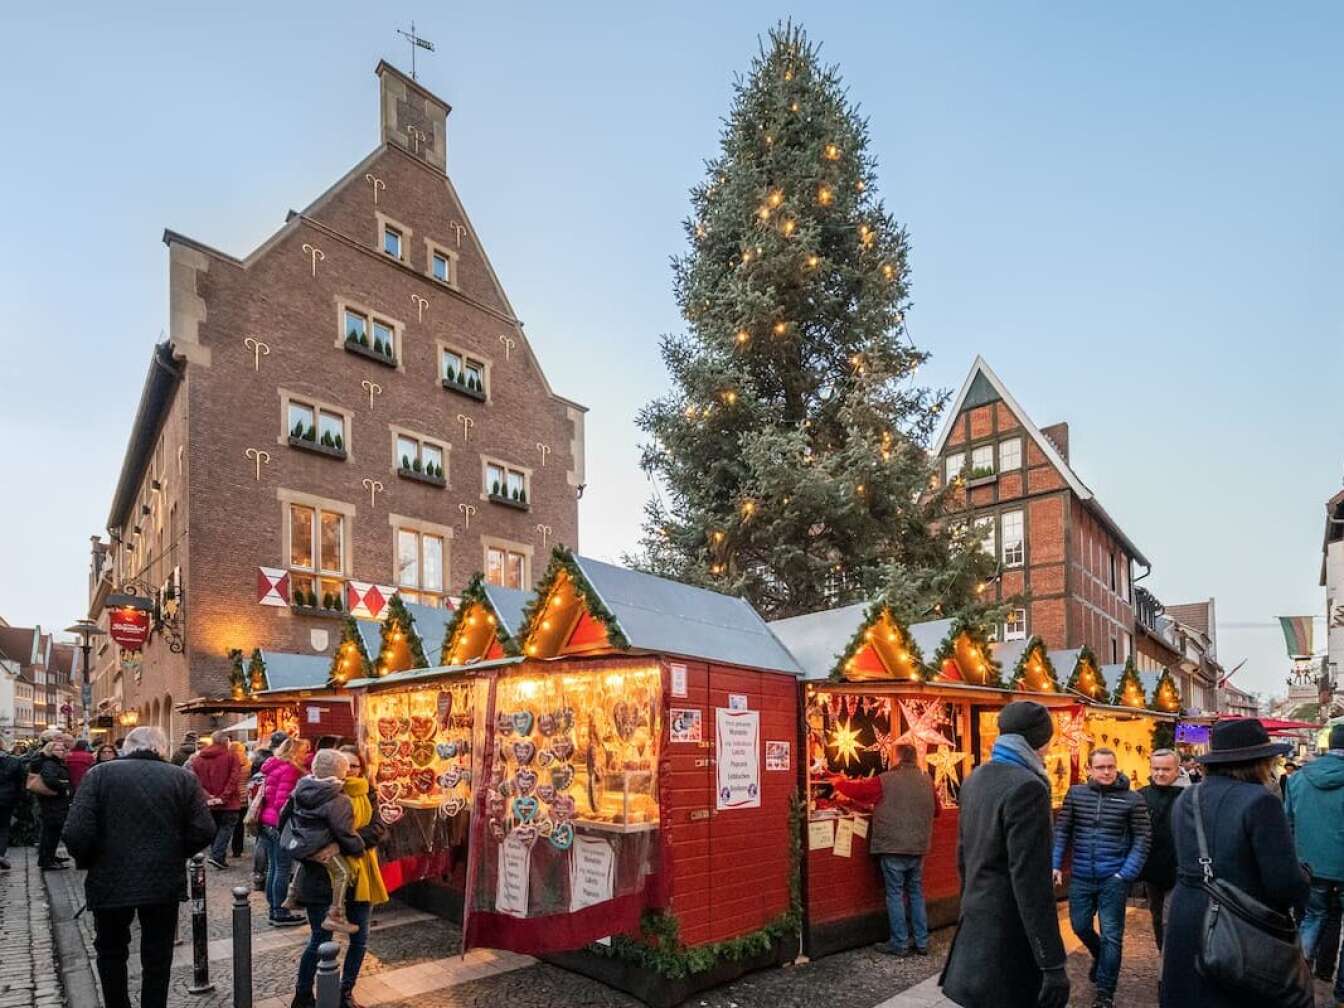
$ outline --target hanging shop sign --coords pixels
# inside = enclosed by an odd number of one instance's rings
[[[716,758],[717,778],[716,809],[721,810],[761,807],[759,711],[742,711],[716,708],[717,754]]]
[[[126,651],[140,651],[149,637],[151,622],[151,613],[144,609],[124,606],[111,610],[109,620],[109,633],[115,643]]]
[[[499,912],[519,917],[527,917],[528,911],[531,848],[515,836],[509,836],[498,847],[498,874],[496,900],[496,908]]]

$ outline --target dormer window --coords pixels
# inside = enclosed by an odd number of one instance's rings
[[[385,225],[383,231],[383,252],[399,260],[402,258],[403,238],[401,231],[390,225]]]

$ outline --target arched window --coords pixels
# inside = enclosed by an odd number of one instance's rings
[[[175,738],[174,731],[174,714],[173,699],[170,693],[164,699],[163,720],[162,727],[167,737],[170,741]]]

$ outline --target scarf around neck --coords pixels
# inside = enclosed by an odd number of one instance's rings
[[[1029,770],[1038,777],[1049,790],[1049,779],[1046,773],[1042,759],[1022,735],[1014,734],[1005,734],[999,736],[994,743],[991,752],[991,762],[1001,762],[1014,764]]]

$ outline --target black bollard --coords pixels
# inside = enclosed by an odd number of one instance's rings
[[[233,1008],[252,1008],[253,1000],[250,906],[249,900],[250,888],[245,885],[232,888],[233,900]]]
[[[339,945],[333,940],[319,946],[319,960],[316,977],[316,1008],[339,1008],[341,997],[337,957],[339,953]]]
[[[213,991],[214,987],[209,978],[208,941],[206,910],[205,856],[197,853],[189,861],[189,884],[192,919],[193,979],[187,991],[192,994],[200,994]]]

